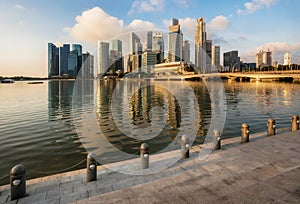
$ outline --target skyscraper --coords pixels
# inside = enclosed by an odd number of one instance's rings
[[[59,66],[60,74],[61,76],[68,75],[68,59],[70,52],[70,45],[68,44],[63,44],[63,47],[60,47],[59,50]]]
[[[206,50],[206,71],[209,72],[211,71],[212,59],[212,41],[210,40],[206,40],[205,44]]]
[[[149,50],[150,51],[145,51],[142,56],[142,71],[146,73],[151,73],[152,70],[151,70],[153,66],[157,63],[157,53],[153,52]]]
[[[190,62],[190,45],[189,41],[185,40],[183,44],[183,61],[188,62]]]
[[[140,41],[140,38],[133,32],[131,32],[130,35],[130,48],[129,65],[128,63],[129,70],[127,71],[134,72],[139,72],[141,71],[142,59],[142,45]]]
[[[198,70],[198,72],[202,72],[201,73],[205,72],[206,66],[206,37],[207,39],[206,26],[205,19],[203,18],[198,18],[197,20],[195,36],[195,65]]]
[[[130,32],[130,55],[136,54],[139,50],[137,50],[141,48],[139,46],[140,44],[140,39],[134,32]]]
[[[151,31],[147,32],[147,48],[148,50],[152,50],[152,41],[153,33],[154,32]]]
[[[48,77],[51,78],[54,76],[58,76],[59,74],[59,48],[58,48],[52,43],[48,43]]]
[[[178,19],[172,19],[172,24],[169,28],[168,48],[168,61],[171,62],[181,61],[182,59],[182,49],[183,39],[183,35],[181,31]]]
[[[212,46],[212,65],[214,65],[217,70],[220,65],[220,46],[214,46],[216,45]]]
[[[113,40],[111,46],[112,44],[112,47],[110,51],[110,67],[109,69],[113,71],[111,72],[115,72],[119,70],[122,71],[124,71],[123,59],[122,52],[122,41],[120,40]]]
[[[72,47],[71,51],[76,51],[77,56],[81,56],[82,54],[82,46],[79,44],[72,44]]]
[[[109,67],[109,43],[100,41],[98,41],[98,69],[101,75],[105,74],[107,70]]]
[[[164,58],[164,42],[163,35],[160,31],[159,33],[153,33],[152,38],[152,48],[153,52],[156,52],[158,56],[158,63],[163,62]]]
[[[82,55],[83,62],[82,65],[82,78],[90,79],[94,77],[94,56],[92,55],[88,52],[83,54]]]
[[[77,76],[78,66],[78,57],[76,53],[77,52],[71,52],[68,57],[68,75],[69,77],[74,78]]]
[[[117,51],[117,52],[121,53],[122,56],[122,41],[118,39],[115,40],[112,40],[112,46],[111,50]]]
[[[76,77],[78,73],[81,68],[82,64],[82,46],[79,44],[72,44],[71,53],[76,54],[77,56],[77,67],[74,74],[75,74],[75,78]]]
[[[225,70],[234,71],[236,69],[240,69],[240,57],[238,55],[238,51],[230,51],[225,53],[224,52],[223,62],[224,60],[223,65],[225,69]]]

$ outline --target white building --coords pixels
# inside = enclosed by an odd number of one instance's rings
[[[109,43],[106,42],[98,41],[97,54],[98,52],[98,68],[100,75],[104,74],[105,73],[109,66]]]
[[[290,66],[291,64],[291,55],[288,51],[284,56],[284,64],[282,65],[286,65]]]

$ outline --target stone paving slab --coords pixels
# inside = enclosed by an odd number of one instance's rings
[[[166,178],[161,179],[148,183],[131,187],[124,190],[120,190],[78,201],[75,203],[128,203],[128,199],[132,203],[300,203],[300,164],[299,160],[300,156],[297,151],[285,151],[287,147],[300,148],[300,136],[299,132],[293,132],[253,141],[242,146],[245,151],[234,151],[237,147],[230,154],[225,150],[217,151],[212,154],[213,162],[209,162],[211,154],[203,163],[198,164],[199,169],[195,168],[188,169],[188,162],[184,162],[180,164],[181,168],[185,168],[186,170]],[[281,136],[285,142],[283,146],[282,140]],[[220,158],[216,162],[215,158]],[[216,153],[218,157],[213,156]],[[131,198],[128,197],[130,192]]]
[[[9,185],[0,187],[0,203],[99,203],[220,203],[291,203],[300,203],[300,131],[281,134],[271,137],[266,137],[265,133],[250,135],[250,143],[240,144],[240,137],[222,140],[222,150],[214,151],[206,157],[199,157],[199,146],[192,147],[189,158],[177,162],[168,168],[157,173],[141,176],[121,174],[98,166],[98,181],[86,183],[86,169],[30,180],[26,182],[28,196],[15,201],[10,201]],[[150,156],[152,164],[160,165],[178,151],[173,151],[165,154]],[[110,164],[113,166],[122,165],[126,166],[130,163],[139,162],[139,159]]]

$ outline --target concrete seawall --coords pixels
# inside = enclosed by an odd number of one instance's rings
[[[250,135],[250,143],[240,144],[241,137],[222,140],[222,149],[213,152],[204,159],[199,161],[199,146],[192,147],[190,151],[190,158],[179,161],[172,166],[158,173],[138,176],[121,174],[99,167],[97,181],[86,183],[86,169],[44,177],[27,181],[27,190],[28,196],[14,201],[10,201],[9,185],[0,187],[0,203],[101,203],[220,203],[300,203],[300,131],[279,134],[268,138],[265,133]],[[151,162],[161,162],[172,156],[171,152],[154,157]],[[126,165],[130,162],[138,162],[132,160],[116,163],[111,165]]]

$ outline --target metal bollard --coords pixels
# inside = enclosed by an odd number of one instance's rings
[[[275,120],[271,119],[270,119],[268,121],[268,125],[267,136],[273,136],[276,134],[275,127],[276,129]]]
[[[26,174],[25,167],[22,165],[17,165],[13,167],[10,172],[10,184],[11,196],[11,200],[14,200],[27,196],[26,191]]]
[[[249,125],[245,123],[243,123],[242,126],[242,130],[241,143],[245,143],[249,142],[249,131],[250,133],[249,129]]]
[[[141,168],[144,169],[150,168],[149,167],[149,145],[147,143],[143,143],[140,147],[140,152],[141,164]]]
[[[190,146],[189,143],[189,139],[186,135],[182,135],[181,142],[181,152],[182,158],[189,158],[189,150]]]
[[[293,115],[292,118],[292,131],[296,131],[299,130],[299,116],[297,115]]]
[[[213,131],[213,148],[214,150],[218,150],[221,149],[221,142],[220,131],[216,129]]]
[[[97,161],[93,158],[95,158],[95,155],[91,153],[89,155],[88,153],[87,160],[87,182],[96,181],[97,179]]]

